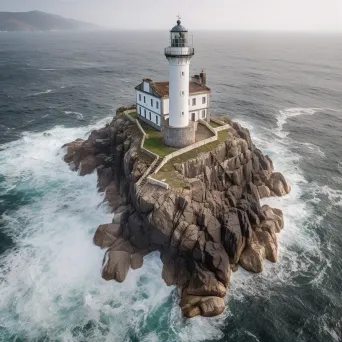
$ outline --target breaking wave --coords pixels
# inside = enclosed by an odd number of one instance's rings
[[[62,159],[60,146],[74,139],[86,136],[94,128],[102,127],[111,118],[107,118],[94,125],[77,128],[54,127],[44,135],[40,133],[25,133],[21,139],[1,146],[0,159],[0,196],[17,198],[18,206],[5,212],[0,223],[7,227],[5,233],[13,239],[14,246],[4,254],[0,255],[0,268],[4,270],[0,280],[0,340],[9,341],[17,339],[30,341],[52,337],[57,341],[214,341],[223,338],[226,324],[235,317],[234,303],[243,303],[249,298],[269,298],[274,295],[279,287],[295,286],[298,275],[309,278],[308,274],[315,273],[315,286],[320,286],[330,262],[322,259],[320,248],[321,243],[317,235],[311,231],[308,222],[319,222],[311,204],[316,194],[306,180],[299,166],[301,156],[291,150],[282,126],[278,133],[262,130],[247,123],[241,123],[250,129],[254,143],[273,159],[276,170],[284,174],[293,190],[286,197],[266,199],[262,202],[284,210],[285,228],[279,235],[279,260],[277,264],[265,262],[264,273],[255,275],[240,269],[232,275],[230,293],[226,299],[228,308],[221,316],[211,319],[199,317],[189,320],[182,318],[178,305],[178,295],[174,288],[167,287],[161,277],[161,262],[157,253],[145,257],[143,268],[130,272],[124,284],[102,281],[100,270],[104,252],[91,243],[97,225],[111,221],[112,217],[103,201],[103,196],[96,191],[96,174],[81,177],[70,171]],[[340,201],[340,193],[327,188],[322,190],[336,202]],[[254,338],[252,332],[244,329],[244,337]],[[310,198],[304,199],[310,193]]]
[[[31,95],[28,96],[38,96],[51,93],[52,91],[52,89],[48,89],[48,90],[40,92],[35,93]]]
[[[83,114],[78,112],[72,111],[65,111],[64,113],[67,115],[73,115],[78,119],[76,120],[83,121],[84,119],[84,118]]]
[[[14,246],[0,257],[0,267],[3,271],[0,277],[0,341],[31,341],[48,339],[52,336],[55,341],[167,341],[201,341],[224,336],[220,328],[224,318],[209,320],[200,318],[185,322],[181,315],[173,288],[167,287],[161,277],[161,263],[158,253],[145,257],[143,269],[130,272],[124,284],[103,281],[100,272],[104,252],[91,243],[97,225],[111,221],[112,217],[100,194],[96,190],[96,174],[82,177],[71,171],[63,161],[60,146],[76,138],[85,137],[90,130],[103,126],[109,120],[105,119],[92,126],[77,128],[54,127],[46,133],[25,133],[21,139],[1,146],[0,161],[0,197],[16,199],[17,206],[5,212],[0,221],[6,228],[5,233],[13,239]]]

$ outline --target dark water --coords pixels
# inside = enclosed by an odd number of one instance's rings
[[[101,126],[108,121],[117,107],[134,101],[134,87],[145,76],[159,81],[167,78],[168,66],[162,51],[168,40],[168,34],[152,32],[102,33],[43,33],[0,33],[0,331],[0,341],[290,341],[342,341],[342,335],[342,233],[342,116],[342,36],[251,33],[194,33],[196,54],[191,65],[193,73],[205,68],[212,91],[212,112],[232,117],[251,129],[255,143],[273,158],[277,170],[283,172],[293,188],[291,194],[283,198],[268,199],[264,202],[280,208],[285,212],[286,227],[279,237],[279,260],[277,264],[266,263],[264,274],[254,275],[240,270],[233,275],[225,314],[213,319],[198,318],[188,321],[181,317],[177,303],[177,293],[161,281],[161,264],[157,254],[147,257],[142,269],[130,273],[124,284],[106,283],[99,277],[103,252],[92,245],[91,237],[99,223],[110,222],[111,217],[96,190],[96,175],[81,178],[69,171],[62,161],[60,147],[70,140],[87,135],[91,129]]]

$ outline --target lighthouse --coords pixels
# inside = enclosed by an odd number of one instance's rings
[[[188,34],[188,30],[181,24],[180,17],[175,25],[170,32],[170,43],[169,47],[165,48],[165,55],[169,63],[169,116],[168,120],[165,124],[164,133],[164,143],[169,146],[176,147],[182,147],[187,146],[195,142],[195,126],[194,122],[189,120],[189,92],[190,70],[190,64],[191,60],[194,55],[194,49],[192,46],[192,38]]]

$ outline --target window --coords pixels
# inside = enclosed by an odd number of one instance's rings
[[[183,77],[185,75],[184,71],[182,71],[181,74]]]
[[[144,103],[146,103],[146,99],[144,95]]]
[[[141,94],[139,94],[139,101],[141,101]]]
[[[144,116],[146,119],[146,109],[144,109]]]
[[[159,109],[159,102],[156,102],[156,108]]]
[[[151,122],[151,112],[149,112],[149,119]]]
[[[139,105],[139,113],[141,116],[141,107]]]
[[[192,106],[195,106],[196,104],[196,98],[193,98],[192,101]]]
[[[181,96],[184,96],[184,91],[181,91]]]
[[[204,97],[206,96],[202,97],[202,104],[205,104],[206,102],[206,97]]]
[[[156,116],[156,124],[159,125],[159,118],[160,117]]]
[[[182,116],[184,116],[184,112],[182,112]]]
[[[202,118],[205,118],[206,112],[204,109],[202,112]]]
[[[151,107],[153,107],[153,99],[151,99]]]
[[[192,114],[192,121],[195,121],[196,120],[196,116],[195,115],[197,114],[193,113]]]

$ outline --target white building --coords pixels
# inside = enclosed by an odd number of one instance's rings
[[[136,88],[136,99],[137,113],[142,120],[150,124],[159,130],[161,130],[164,122],[169,118],[169,101],[169,82],[154,82],[149,79],[144,79]],[[205,81],[206,77],[204,73],[202,73],[193,77],[189,83],[188,113],[187,120],[197,121],[200,119],[209,119],[210,99],[211,90],[206,86]]]
[[[169,82],[154,82],[150,79],[143,79],[142,83],[136,87],[136,99],[137,113],[141,119],[159,130],[163,130],[167,127],[174,131],[173,135],[182,138],[184,134],[181,131],[191,126],[191,131],[196,125],[190,123],[201,119],[205,119],[209,120],[210,96],[211,90],[206,85],[206,74],[202,71],[200,75],[195,75],[190,79],[190,62],[194,54],[194,49],[191,45],[191,40],[187,30],[181,25],[181,21],[177,20],[177,25],[172,28],[170,32],[170,46],[165,49],[165,55],[169,62]],[[194,135],[186,140],[189,141],[194,139]]]

